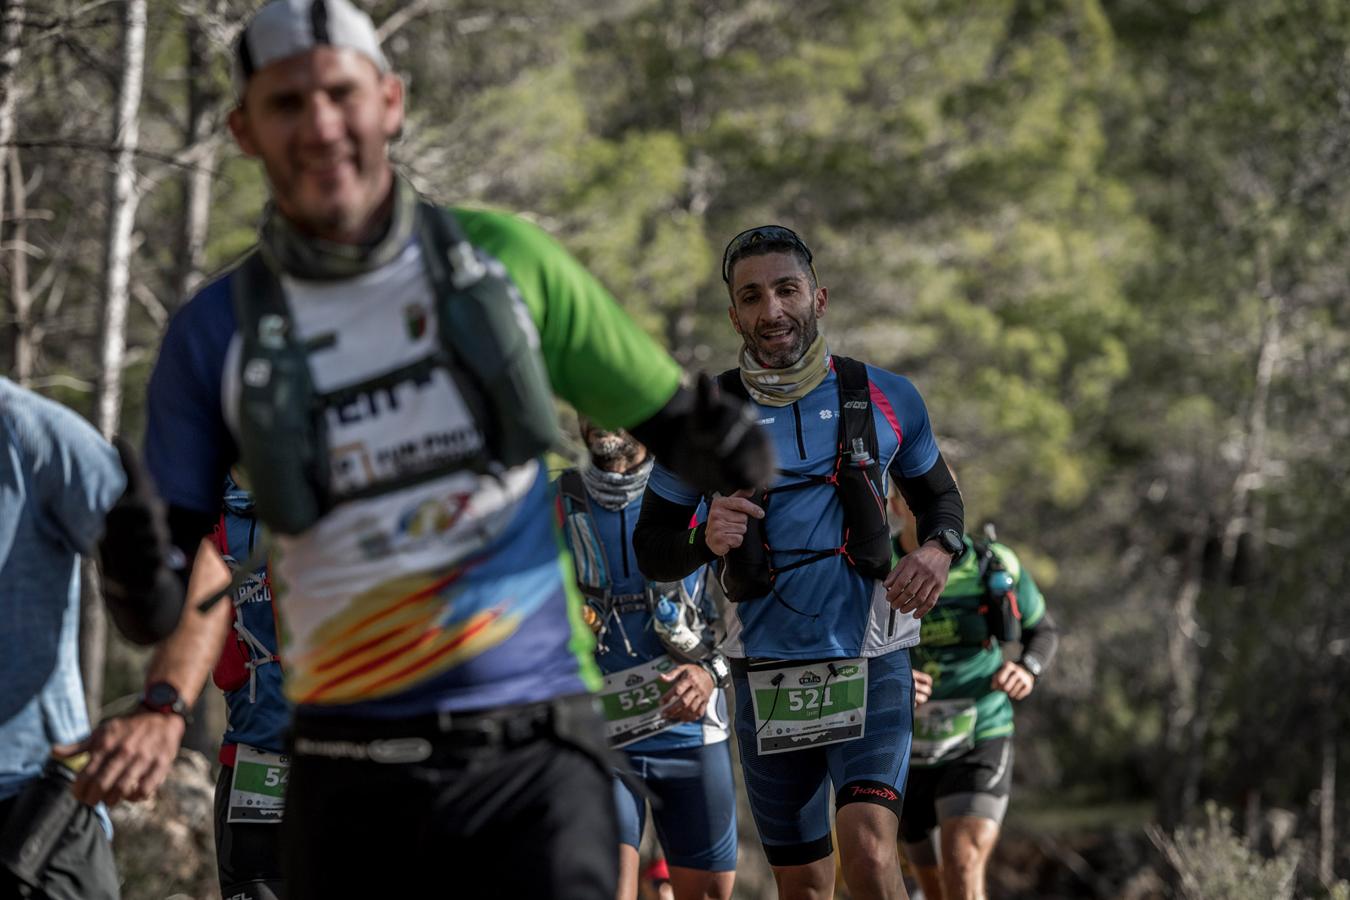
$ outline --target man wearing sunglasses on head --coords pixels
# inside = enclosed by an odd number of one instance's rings
[[[739,365],[717,379],[723,393],[747,398],[775,448],[780,468],[770,488],[710,496],[707,522],[689,529],[690,515],[705,494],[664,467],[661,454],[647,487],[634,544],[639,565],[650,577],[668,581],[711,562],[732,605],[724,651],[731,659],[737,703],[735,721],[751,808],[782,898],[832,897],[834,877],[828,796],[833,785],[844,877],[854,898],[905,898],[895,848],[912,731],[912,681],[906,649],[918,642],[918,618],[932,608],[945,584],[952,557],[962,550],[963,503],[936,444],[921,396],[906,378],[829,352],[818,325],[828,306],[828,290],[819,284],[811,252],[793,230],[767,225],[736,235],[725,250],[722,273],[730,295],[729,319],[743,342]],[[884,497],[892,477],[918,516],[920,546],[892,569]]]

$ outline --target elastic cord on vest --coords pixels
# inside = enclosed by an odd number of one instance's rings
[[[840,425],[834,468],[825,475],[779,470],[780,475],[798,480],[761,491],[755,499],[765,512],[765,519],[749,519],[743,545],[728,553],[721,570],[722,589],[734,603],[771,595],[788,609],[802,615],[807,615],[786,602],[775,588],[778,574],[838,556],[866,578],[883,579],[890,569],[891,553],[880,466],[877,460],[878,444],[870,397],[870,384],[863,364],[846,357],[833,356],[840,398]],[[833,488],[844,510],[840,545],[828,548],[781,548],[770,546],[764,531],[769,514],[769,498],[774,494],[814,487]],[[745,390],[737,371],[732,369],[718,378],[724,389],[734,392]],[[776,555],[789,555],[801,557],[783,566],[774,565]]]

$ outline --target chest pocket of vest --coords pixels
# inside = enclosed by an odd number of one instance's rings
[[[259,517],[274,531],[286,534],[302,533],[340,502],[393,491],[458,470],[496,474],[534,459],[557,441],[560,432],[544,363],[522,320],[523,303],[504,274],[492,271],[477,255],[451,212],[420,202],[416,229],[437,312],[439,349],[430,356],[366,382],[323,395],[316,391],[308,361],[309,348],[299,339],[280,282],[257,251],[246,258],[232,278],[234,307],[242,342],[238,437],[242,462],[249,475]],[[358,395],[434,376],[443,368],[469,409],[479,440],[471,438],[472,429],[463,429],[465,438],[429,463],[335,493],[327,410]]]

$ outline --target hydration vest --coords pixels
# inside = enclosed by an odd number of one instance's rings
[[[272,617],[275,631],[274,609],[270,595],[270,576],[264,571],[247,573],[246,579],[231,596],[234,618],[231,631],[227,636],[212,674],[213,681],[217,687],[228,693],[242,690],[247,684],[249,704],[257,702],[258,670],[265,665],[281,665],[280,655],[249,627],[249,619],[254,617],[254,626],[258,628],[257,615]],[[247,565],[246,560],[252,557],[257,539],[257,521],[248,505],[247,496],[229,479],[226,486],[226,512],[222,513],[211,539],[230,568]],[[231,514],[242,519],[249,519],[246,546],[240,547],[231,546],[228,518]]]
[[[891,550],[885,500],[884,474],[878,458],[879,446],[873,414],[870,385],[864,363],[835,354],[832,358],[839,394],[839,432],[834,469],[826,476],[780,469],[777,474],[797,480],[761,491],[750,498],[765,511],[765,519],[748,518],[744,542],[725,556],[720,575],[723,591],[732,602],[743,602],[776,593],[775,582],[781,573],[839,555],[865,578],[883,579],[891,570]],[[784,548],[768,545],[765,524],[772,514],[770,500],[775,493],[823,487],[834,490],[844,510],[840,545],[828,548]],[[750,398],[737,368],[717,376],[721,389],[748,402]],[[775,556],[792,555],[799,558],[784,565],[776,565]]]
[[[360,383],[322,394],[315,388],[308,358],[316,347],[299,340],[280,280],[255,249],[232,275],[234,310],[242,343],[238,421],[239,450],[255,499],[258,515],[273,530],[290,535],[304,532],[339,503],[394,491],[462,470],[494,475],[538,457],[560,438],[549,379],[542,358],[516,315],[523,304],[505,272],[495,271],[479,257],[452,212],[419,200],[414,228],[436,307],[439,346],[425,358]],[[469,409],[483,440],[451,457],[341,494],[333,492],[326,416],[329,410],[363,394],[429,378],[436,369],[446,369]]]
[[[708,619],[700,605],[689,593],[683,581],[658,582],[647,579],[642,593],[614,594],[605,550],[591,512],[590,499],[579,469],[567,469],[558,477],[558,485],[567,535],[573,558],[577,585],[587,604],[598,618],[597,639],[603,648],[611,623],[617,624],[621,636],[631,655],[632,649],[619,617],[626,613],[642,611],[654,616],[656,604],[664,597],[682,606],[682,614],[692,630],[704,635],[704,643],[710,652],[714,642]],[[680,659],[695,659],[668,646],[667,650]],[[665,645],[664,637],[657,631],[658,636]]]

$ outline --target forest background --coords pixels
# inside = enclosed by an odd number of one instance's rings
[[[806,237],[832,300],[824,326],[832,349],[909,375],[924,393],[945,454],[961,480],[971,527],[990,520],[1033,570],[1065,632],[1058,662],[1018,712],[1017,791],[994,873],[994,897],[1346,896],[1349,750],[1350,612],[1345,544],[1350,535],[1350,245],[1350,5],[1341,0],[621,0],[379,1],[368,5],[408,86],[409,122],[394,154],[418,187],[439,200],[508,208],[557,235],[688,368],[718,371],[735,363],[718,264],[725,240],[749,225],[779,221]],[[145,386],[166,321],[198,282],[251,245],[266,187],[227,136],[229,49],[248,4],[237,0],[0,0],[0,363],[11,376],[84,412],[106,432],[141,434]],[[84,661],[93,703],[113,710],[139,687],[139,657],[106,632],[94,602],[85,613]],[[127,897],[163,895],[209,883],[209,837],[192,865],[127,864]],[[770,891],[746,815],[740,897]],[[124,826],[118,852],[135,855],[135,823]],[[211,757],[219,717],[195,742]]]

